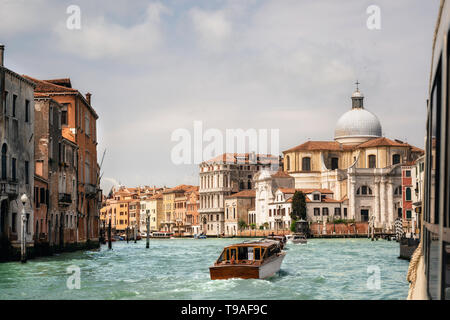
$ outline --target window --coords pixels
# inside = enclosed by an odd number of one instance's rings
[[[411,187],[410,189],[409,187],[405,189],[405,200],[407,201],[411,201]]]
[[[29,184],[29,161],[25,161],[25,183],[28,184]]]
[[[329,211],[327,207],[323,207],[325,208],[322,208],[322,213],[324,216],[328,216]]]
[[[369,221],[369,211],[366,209],[362,209],[361,212],[361,220],[362,222],[366,222]]]
[[[303,158],[302,159],[302,170],[305,171],[311,171],[311,158],[309,157],[305,157]]]
[[[50,125],[53,125],[53,108],[54,107],[50,106],[49,117],[49,121]]]
[[[6,144],[3,144],[2,149],[2,156],[1,160],[2,164],[2,172],[1,174],[2,180],[6,180],[7,178],[7,148]]]
[[[86,111],[85,116],[85,132],[88,137],[90,134],[90,121],[88,113]]]
[[[406,217],[407,219],[411,219],[411,210],[406,210]]]
[[[395,195],[402,195],[402,188],[403,187],[399,186],[395,189],[394,194]]]
[[[397,213],[398,211],[398,218],[402,218],[402,208],[400,208],[402,207],[398,208]]]
[[[8,93],[9,92],[5,91],[4,100],[4,108],[3,113],[5,114],[7,113],[8,101]]]
[[[410,170],[406,170],[405,173],[405,177],[411,177],[411,171]]]
[[[314,208],[314,216],[320,216],[320,208]]]
[[[17,162],[16,158],[12,158],[12,180],[15,181],[16,181],[17,177],[16,174],[17,170],[16,172],[16,166]]]
[[[30,105],[30,101],[29,100],[25,100],[25,122],[27,122],[28,124],[29,120],[29,116],[30,108],[29,109]]]
[[[356,194],[359,195],[372,195],[372,191],[370,187],[366,186],[360,186],[362,187],[358,188]]]
[[[333,170],[338,169],[339,158],[335,157],[334,156],[331,160],[331,170]]]
[[[13,212],[12,215],[12,232],[15,233],[17,232],[17,213]]]
[[[393,165],[401,163],[400,162],[400,155],[398,154],[394,154],[392,157],[392,163]]]
[[[62,125],[66,125],[68,124],[67,121],[67,112],[66,110],[62,110],[61,113],[61,123]]]
[[[315,201],[319,201],[320,199],[320,194],[314,194],[313,197],[314,202]]]
[[[337,207],[336,207],[334,211],[334,215],[336,216],[340,216],[341,214],[341,208]]]
[[[344,217],[347,217],[347,208],[344,208]]]
[[[376,168],[376,156],[374,155],[369,155],[368,158],[369,168]]]
[[[40,202],[41,204],[45,204],[46,203],[45,194],[45,190],[44,188],[40,188]]]
[[[285,160],[286,166],[286,170],[289,171],[290,169],[290,157],[288,156],[287,155]]]
[[[16,109],[17,95],[13,95],[12,113],[12,117],[16,117]]]

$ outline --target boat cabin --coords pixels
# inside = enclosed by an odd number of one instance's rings
[[[221,265],[224,264],[251,264],[259,262],[281,251],[281,249],[277,242],[273,241],[266,241],[262,242],[242,243],[240,244],[232,245],[225,247],[216,263]]]

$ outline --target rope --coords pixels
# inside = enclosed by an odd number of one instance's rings
[[[412,255],[407,274],[406,280],[410,283],[410,287],[408,295],[408,299],[411,299],[413,289],[414,289],[416,283],[417,277],[417,270],[420,259],[423,255],[422,248],[422,240]]]

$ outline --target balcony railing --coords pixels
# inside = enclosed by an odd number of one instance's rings
[[[65,193],[59,193],[59,196],[58,201],[60,205],[70,205],[72,202],[71,194]]]
[[[95,197],[97,192],[97,189],[95,185],[91,184],[85,184],[85,193],[87,197]]]
[[[9,197],[14,198],[18,196],[18,183],[17,181],[7,180],[0,180],[0,194],[8,195]]]

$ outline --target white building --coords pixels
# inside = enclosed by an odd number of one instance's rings
[[[278,188],[294,188],[294,178],[286,173],[281,171],[275,172],[271,172],[267,170],[263,170],[254,175],[254,182],[256,194],[255,207],[255,223],[258,227],[269,221],[269,204],[274,202],[275,197],[275,193]]]

